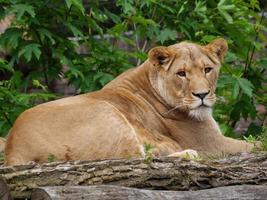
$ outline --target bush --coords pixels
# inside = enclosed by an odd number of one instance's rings
[[[241,118],[254,120],[257,116],[256,105],[261,104],[266,105],[266,79],[264,75],[267,65],[267,57],[260,53],[267,42],[264,32],[266,32],[266,20],[257,0],[244,1],[240,0],[221,0],[175,1],[177,0],[163,1],[146,0],[140,1],[127,0],[109,1],[94,1],[83,5],[81,0],[50,1],[36,0],[0,0],[0,19],[14,15],[11,26],[0,36],[0,51],[7,52],[10,56],[5,59],[0,59],[0,105],[0,135],[5,136],[19,114],[24,110],[38,103],[60,97],[62,94],[56,94],[51,86],[52,82],[58,79],[64,78],[68,79],[70,85],[74,86],[77,94],[99,89],[123,71],[145,60],[147,50],[154,45],[168,45],[184,40],[188,40],[205,44],[219,36],[228,40],[230,49],[221,70],[221,76],[218,83],[218,100],[215,108],[214,115],[225,135],[235,136],[233,129],[235,125]],[[252,122],[246,134],[259,135],[263,133],[263,125],[259,125]],[[82,45],[89,50],[85,54],[77,53],[77,49]],[[120,49],[118,44],[127,46],[127,51]],[[34,89],[39,89],[34,93],[29,93]],[[63,66],[68,66],[68,70],[64,70]]]

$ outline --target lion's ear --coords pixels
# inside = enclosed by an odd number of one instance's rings
[[[228,45],[226,40],[222,38],[217,38],[219,39],[216,39],[211,42],[207,45],[206,44],[206,49],[212,53],[216,55],[217,55],[221,62],[223,61],[224,57],[226,54],[228,50]]]
[[[159,47],[155,47],[150,50],[148,54],[149,58],[149,61],[155,66],[160,66],[164,68],[167,71],[171,65],[175,57],[175,53],[170,49],[168,47],[160,46]]]

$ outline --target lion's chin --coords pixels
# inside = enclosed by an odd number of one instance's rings
[[[200,106],[194,109],[189,110],[189,113],[188,113],[191,118],[199,121],[204,121],[212,116],[212,108],[210,107],[204,106]]]

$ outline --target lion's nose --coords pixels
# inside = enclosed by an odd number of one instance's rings
[[[193,92],[192,94],[197,97],[201,99],[202,101],[210,92],[209,90],[208,92],[202,93],[195,93]]]

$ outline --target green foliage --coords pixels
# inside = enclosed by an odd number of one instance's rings
[[[152,152],[154,148],[150,143],[144,143],[143,146],[145,155],[144,160],[144,162],[148,164],[151,163],[151,162],[153,158]]]
[[[231,136],[235,136],[233,129],[236,123],[242,118],[258,118],[255,105],[259,104],[267,105],[265,77],[267,62],[266,55],[260,53],[267,42],[264,32],[266,33],[266,18],[262,16],[258,1],[229,0],[165,1],[144,0],[140,1],[127,0],[109,1],[92,1],[87,6],[80,0],[51,1],[33,0],[24,1],[20,0],[5,0],[0,2],[0,20],[9,15],[15,15],[11,25],[0,37],[0,51],[6,51],[11,56],[7,60],[0,59],[0,135],[5,136],[17,116],[26,109],[38,103],[57,98],[61,94],[55,94],[51,85],[54,80],[62,78],[68,79],[70,85],[74,86],[77,92],[82,93],[99,89],[123,71],[145,60],[147,50],[154,45],[168,45],[179,41],[188,40],[205,44],[217,37],[222,37],[228,40],[229,46],[229,52],[221,69],[221,76],[219,80],[217,93],[219,97],[213,114],[219,123],[224,134]],[[247,134],[258,135],[262,134],[264,129],[261,124],[257,129],[251,124]],[[82,45],[88,49],[87,53],[79,54],[76,49]],[[117,47],[122,45],[127,46],[127,51]],[[33,89],[38,92],[30,93]],[[63,68],[67,66],[67,70]]]
[[[265,129],[264,127],[262,131],[261,129],[262,134],[260,135],[250,135],[246,137],[247,136],[243,136],[243,137],[246,141],[251,143],[254,144],[255,148],[255,150],[267,151],[267,131],[266,126]]]
[[[267,151],[267,128],[265,127],[264,126],[262,133],[259,137],[262,144],[261,143],[261,147],[263,151]]]
[[[55,155],[53,154],[49,154],[47,158],[47,161],[50,162],[55,162],[57,159]]]

